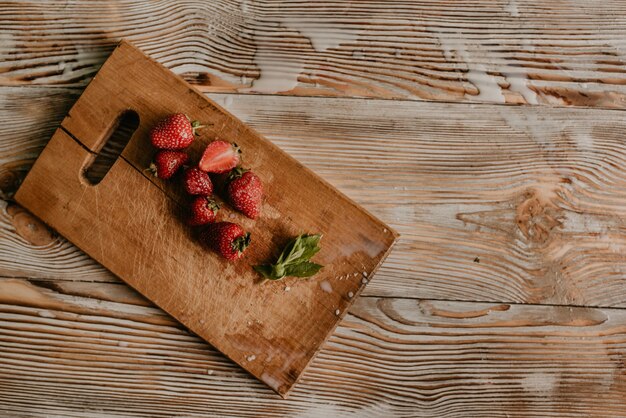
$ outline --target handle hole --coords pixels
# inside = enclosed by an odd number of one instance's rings
[[[133,134],[139,126],[140,119],[138,114],[132,110],[127,110],[119,116],[114,127],[113,131],[91,163],[84,171],[84,176],[90,184],[95,185],[100,183],[123,151]]]

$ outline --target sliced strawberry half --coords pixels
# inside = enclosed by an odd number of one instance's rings
[[[205,172],[214,173],[223,173],[232,169],[238,165],[240,161],[240,154],[241,152],[237,145],[224,141],[213,141],[208,145],[203,154],[199,163],[199,168]]]

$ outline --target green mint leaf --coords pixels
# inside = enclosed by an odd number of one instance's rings
[[[275,279],[277,280],[282,278],[286,276],[285,266],[282,264],[275,264],[270,266],[272,270],[272,272],[271,276]]]
[[[301,257],[304,252],[305,248],[302,241],[302,234],[296,238],[296,239],[290,253],[288,255],[283,262],[286,265],[296,263],[300,260]]]
[[[276,264],[271,265],[259,265],[253,266],[253,269],[262,275],[265,279],[272,280],[280,280],[286,276],[284,266]]]
[[[309,261],[305,261],[296,264],[288,265],[285,269],[286,276],[301,277],[309,277],[315,275],[323,266]]]
[[[294,250],[294,248],[299,240],[300,240],[300,236],[297,237],[292,239],[285,245],[285,246],[282,252],[276,262],[276,264],[283,264],[287,258],[291,255]]]
[[[257,266],[253,266],[253,269],[259,273],[264,277],[267,279],[274,280],[272,277],[272,267],[268,265],[255,265]]]
[[[301,242],[304,250],[298,259],[301,261],[307,261],[311,258],[318,252],[320,251],[319,243],[321,238],[321,234],[316,234],[314,235],[302,235]]]
[[[265,278],[271,280],[279,280],[286,276],[301,277],[309,277],[317,273],[323,266],[309,261],[310,258],[320,251],[319,243],[321,238],[321,234],[310,235],[306,234],[302,234],[290,240],[286,245],[275,263],[264,265],[253,266],[253,268]]]
[[[301,235],[289,242],[276,264],[292,264],[307,261],[317,253],[321,249],[318,245],[322,235],[317,234],[315,235]]]

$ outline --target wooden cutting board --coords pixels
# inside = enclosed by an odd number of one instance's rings
[[[284,397],[292,387],[386,256],[397,238],[397,233],[184,81],[124,40],[110,56],[63,121],[17,192],[16,200],[123,280]],[[207,143],[217,138],[235,142],[243,149],[244,165],[254,170],[264,182],[266,194],[260,218],[253,221],[225,207],[220,213],[221,219],[240,223],[251,234],[252,242],[244,258],[236,262],[228,262],[200,245],[195,232],[181,221],[186,200],[177,181],[163,182],[145,172],[154,154],[148,136],[149,129],[161,118],[173,112],[182,112],[209,125],[189,150],[193,161],[197,161]],[[250,266],[271,261],[288,239],[300,233],[322,233],[321,251],[312,259],[326,267],[311,279],[289,278],[279,282],[263,282]],[[101,182],[93,186],[83,175],[115,128],[121,114],[133,110],[139,117],[139,124],[123,151]]]

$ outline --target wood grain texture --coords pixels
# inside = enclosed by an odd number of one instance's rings
[[[122,41],[68,113],[15,194],[15,200],[142,294],[280,394],[285,397],[311,360],[384,259],[398,236],[395,232],[274,145],[130,44]],[[155,152],[147,133],[165,115],[181,112],[208,125],[188,150],[192,161],[197,161],[208,142],[218,138],[237,143],[243,151],[243,163],[263,180],[264,192],[261,213],[254,221],[224,206],[216,216],[219,221],[236,222],[251,234],[251,243],[243,258],[235,262],[226,260],[208,250],[198,239],[198,232],[184,224],[189,197],[168,193],[165,187],[182,190],[180,183],[163,182],[145,173]],[[304,232],[323,235],[323,243],[314,260],[324,266],[322,270],[307,280],[290,279],[266,282],[251,267],[274,259],[288,240]],[[106,176],[97,184],[90,184],[83,175],[115,128],[117,120],[129,111],[135,112],[138,127]]]
[[[470,303],[364,297],[357,301],[287,401],[280,401],[266,388],[200,340],[180,328],[179,324],[123,285],[101,283],[41,282],[0,278],[0,414],[8,416],[179,416],[330,417],[435,417],[622,416],[626,406],[626,335],[624,310]]]
[[[80,89],[49,89],[43,90],[39,88],[0,88],[0,112],[2,116],[2,128],[0,132],[0,197],[6,198],[14,193],[30,168],[66,114],[80,94]]]
[[[121,38],[127,37],[163,63],[206,91],[251,92],[257,91],[297,95],[319,95],[466,101],[569,105],[623,108],[626,104],[626,28],[622,21],[626,8],[622,1],[589,2],[584,0],[570,0],[547,4],[539,0],[508,0],[473,2],[407,1],[393,5],[383,2],[366,0],[353,2],[237,0],[145,1],[103,2],[40,2],[4,1],[0,10],[0,85],[85,85]]]
[[[624,310],[412,300],[405,296],[625,307],[624,268],[623,117],[618,113],[500,110],[496,107],[414,106],[404,103],[292,99],[280,102],[265,96],[215,95],[211,96],[364,206],[399,229],[405,237],[364,294],[402,298],[360,297],[288,401],[283,401],[125,285],[98,264],[14,203],[7,202],[83,87],[122,37],[128,37],[204,92],[270,93],[303,96],[336,96],[622,108],[626,105],[624,66],[626,49],[623,2],[508,0],[492,2],[275,2],[254,0],[79,2],[0,2],[0,87],[0,104],[0,277],[0,300],[0,416],[58,417],[149,416],[352,417],[625,416],[626,348]]]
[[[623,210],[625,198],[623,134],[626,130],[621,111],[604,111],[493,106],[315,98],[297,98],[218,94],[210,96],[362,205],[402,233],[401,240],[366,291],[365,295],[423,297],[445,299],[568,304],[599,306],[626,306]],[[50,248],[41,248],[17,236],[10,215],[4,215],[0,269],[4,275],[28,276],[29,268],[37,278],[65,277],[72,280],[112,280],[102,270],[60,239]],[[20,109],[20,103],[40,103],[47,108],[62,108],[75,97],[74,90],[67,91],[67,99],[55,89],[30,88],[20,97],[9,87],[16,107],[0,112],[10,131],[24,124],[43,131],[42,122]],[[33,162],[27,149],[41,149],[47,138],[20,131],[19,137],[0,141],[0,152],[10,156],[0,167],[7,174],[13,166],[27,167]],[[78,264],[74,266],[56,257],[71,257]]]
[[[119,283],[119,279],[87,255],[65,239],[54,232],[34,216],[15,203],[0,200],[0,262],[2,275],[10,277],[25,277],[46,280],[52,279],[74,281],[99,281]]]

